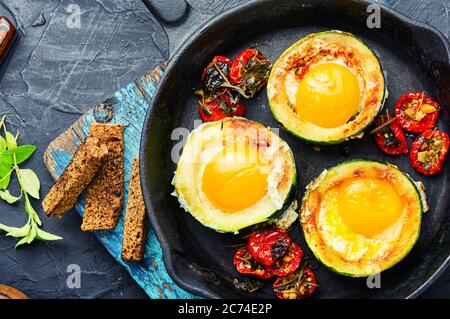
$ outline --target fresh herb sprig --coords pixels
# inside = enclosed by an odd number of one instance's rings
[[[23,196],[24,200],[24,209],[28,216],[28,220],[26,224],[20,228],[8,226],[0,223],[0,230],[6,231],[6,236],[16,237],[21,239],[16,243],[16,248],[21,245],[25,244],[29,244],[36,239],[43,240],[60,240],[62,237],[43,231],[39,226],[43,226],[38,214],[31,204],[30,197],[39,199],[40,184],[39,179],[33,170],[20,168],[19,165],[25,161],[33,154],[36,149],[35,145],[17,145],[19,134],[14,135],[6,129],[6,115],[0,119],[0,199],[10,204],[17,203]],[[8,189],[10,183],[11,175],[15,173],[20,186],[20,194],[17,196],[12,195]]]

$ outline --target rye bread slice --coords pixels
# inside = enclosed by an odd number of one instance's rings
[[[99,139],[101,143],[106,144],[108,151],[108,157],[96,177],[88,187],[86,192],[85,209],[81,229],[84,231],[107,230],[111,230],[115,228],[119,219],[123,205],[124,189],[124,162],[123,125],[95,124],[91,124],[89,136]]]
[[[127,261],[140,261],[143,256],[146,237],[146,211],[141,189],[139,169],[139,161],[137,157],[133,162],[132,174],[129,191],[125,217],[122,247],[122,260]]]
[[[46,215],[61,218],[67,210],[73,208],[76,204],[78,197],[94,178],[107,158],[108,150],[106,145],[101,143],[99,139],[94,137],[88,137],[81,145],[63,173],[56,182],[44,199],[42,203],[43,209]]]

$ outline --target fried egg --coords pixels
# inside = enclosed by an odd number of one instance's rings
[[[301,222],[306,241],[313,252],[325,265],[344,275],[355,276],[366,276],[381,272],[397,263],[411,250],[419,235],[422,212],[427,210],[426,199],[422,184],[415,182],[393,165],[366,160],[355,160],[346,162],[324,171],[308,185],[301,207]]]
[[[373,52],[360,40],[348,33],[337,31],[325,31],[304,37],[287,49],[274,64],[269,79],[267,87],[267,93],[271,110],[276,119],[293,134],[310,142],[329,144],[341,142],[348,139],[360,137],[363,129],[369,125],[383,105],[386,93],[383,73],[379,61]]]
[[[216,230],[225,232],[229,231],[234,232],[250,225],[264,221],[276,213],[284,211],[292,201],[292,195],[295,188],[296,172],[295,164],[292,153],[288,145],[268,129],[260,124],[241,118],[228,118],[217,122],[205,123],[190,134],[179,161],[173,182],[175,189],[174,195],[178,197],[181,206],[203,224]]]

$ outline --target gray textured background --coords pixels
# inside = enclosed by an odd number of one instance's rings
[[[160,24],[139,0],[0,0],[0,14],[10,17],[19,29],[19,40],[11,53],[0,68],[0,115],[7,114],[16,128],[21,131],[22,141],[39,146],[37,152],[26,165],[36,171],[42,182],[42,194],[46,193],[53,182],[43,163],[42,154],[49,142],[64,130],[84,112],[118,89],[167,59],[180,43],[199,26],[212,16],[246,1],[240,0],[187,0],[191,7],[188,17],[175,25]],[[33,298],[145,298],[145,294],[122,267],[118,265],[92,235],[80,231],[80,217],[74,212],[69,212],[61,221],[43,217],[44,229],[64,236],[64,241],[53,243],[41,242],[15,250],[13,239],[0,235],[0,284],[12,285]],[[450,2],[446,0],[398,0],[384,2],[391,7],[413,18],[435,26],[450,38]],[[20,206],[9,206],[0,201],[0,221],[9,225],[23,225],[27,219]],[[443,276],[421,296],[450,298],[450,267]],[[74,263],[80,265],[82,272],[82,288],[69,290],[66,285],[66,266]],[[81,9],[81,28],[68,29],[66,22],[71,13],[66,11],[70,3],[77,3]],[[33,204],[40,208],[39,202]]]

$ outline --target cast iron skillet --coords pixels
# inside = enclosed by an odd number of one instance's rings
[[[194,121],[198,119],[196,99],[192,90],[197,85],[203,68],[216,53],[233,57],[241,50],[257,44],[273,63],[285,49],[302,37],[312,32],[335,29],[351,32],[367,43],[378,55],[387,79],[389,95],[386,105],[390,109],[404,92],[424,90],[442,105],[438,128],[449,132],[450,80],[450,47],[443,35],[433,28],[411,20],[383,6],[380,29],[369,29],[366,24],[368,2],[348,0],[335,1],[313,0],[268,0],[251,2],[221,15],[210,21],[190,38],[172,58],[160,84],[145,121],[141,142],[140,159],[143,192],[151,223],[161,243],[168,272],[179,286],[197,295],[215,298],[230,298],[247,297],[274,298],[269,282],[263,291],[251,294],[237,290],[233,284],[233,278],[239,277],[232,266],[233,245],[241,242],[239,236],[217,233],[201,225],[180,207],[176,198],[171,195],[173,188],[171,182],[176,165],[170,156],[180,150],[181,136],[194,127]],[[425,184],[431,208],[423,217],[421,236],[411,253],[395,267],[382,273],[380,289],[367,289],[366,279],[355,279],[338,275],[321,266],[316,272],[320,286],[314,296],[318,298],[398,298],[415,297],[443,272],[450,260],[450,213],[449,209],[450,189],[449,177],[450,165],[448,159],[441,174],[430,177],[421,176],[411,168],[408,156],[393,157],[381,154],[368,134],[361,140],[324,148],[319,152],[313,151],[312,146],[304,143],[281,128],[280,136],[289,143],[295,155],[298,173],[298,199],[302,197],[305,185],[326,168],[353,158],[379,159],[391,162]],[[264,89],[252,100],[246,101],[247,109],[246,117],[274,128],[279,127],[271,114]],[[297,222],[292,233],[306,255],[313,256],[305,242]]]

